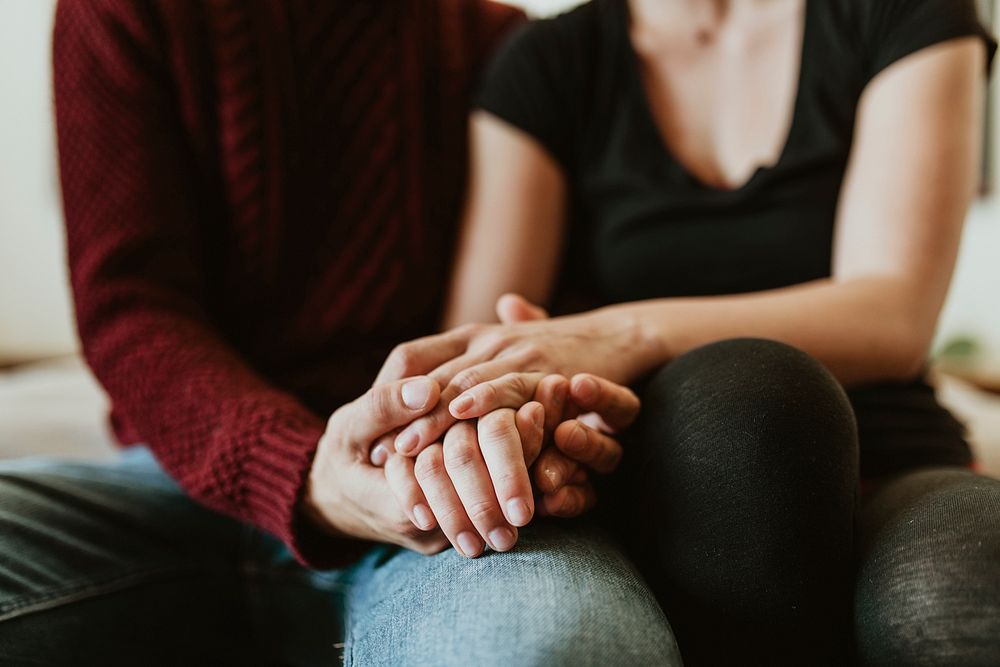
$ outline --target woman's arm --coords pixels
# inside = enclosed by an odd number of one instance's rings
[[[488,113],[479,111],[471,119],[470,181],[467,205],[443,325],[445,330],[464,323],[495,321],[494,304],[498,296],[508,291],[522,294],[536,303],[545,303],[551,295],[564,235],[566,200],[565,176],[557,162],[530,136]]]
[[[859,104],[855,142],[838,209],[832,278],[748,295],[662,299],[607,307],[581,315],[496,327],[473,327],[403,345],[391,355],[380,376],[381,380],[428,372],[444,386],[439,408],[405,428],[395,443],[398,450],[411,455],[439,436],[455,420],[445,407],[470,388],[520,370],[566,374],[590,372],[626,385],[688,350],[713,341],[744,336],[768,338],[792,344],[819,359],[846,385],[912,378],[923,365],[953,269],[963,222],[975,189],[982,109],[984,47],[979,39],[963,38],[925,49],[890,66],[874,79]],[[537,298],[551,287],[551,272],[542,283],[532,271],[499,261],[483,263],[468,250],[461,261],[466,273],[497,272],[493,277],[480,277],[483,293],[464,300],[477,306],[479,318],[502,292],[517,288]],[[521,222],[494,222],[497,238],[510,233],[517,241],[499,240],[500,247],[510,243],[531,258],[537,249],[530,240],[529,203],[512,196],[509,210],[520,211]],[[485,242],[475,250],[488,259],[491,249]],[[497,132],[512,132],[498,125]]]
[[[838,208],[832,277],[807,284],[744,296],[653,301],[619,308],[647,328],[661,349],[657,355],[663,362],[703,343],[734,336],[757,336],[788,342],[819,358],[845,384],[908,378],[918,374],[925,360],[954,266],[964,218],[976,187],[983,103],[983,44],[978,38],[963,38],[925,49],[888,68],[873,80],[860,100],[854,145]]]
[[[608,321],[630,320],[645,333],[634,339],[648,343],[640,352],[647,363],[659,364],[704,343],[735,336],[765,337],[793,344],[821,360],[846,384],[907,378],[918,373],[925,359],[954,266],[963,221],[976,186],[982,107],[982,42],[967,37],[925,49],[888,68],[870,84],[859,105],[854,147],[838,207],[832,278],[749,295],[663,299],[611,307],[603,311]],[[473,172],[472,191],[446,324],[491,320],[495,298],[506,292],[518,292],[535,302],[545,302],[551,290],[565,215],[565,181],[555,161],[530,138],[487,114],[479,114],[473,124]]]

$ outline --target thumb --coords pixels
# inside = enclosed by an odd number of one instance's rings
[[[499,297],[496,306],[496,312],[498,317],[503,324],[508,324],[526,321],[548,319],[549,315],[544,309],[533,304],[522,296],[517,294],[509,293]]]
[[[440,387],[436,381],[425,375],[374,386],[358,399],[350,404],[350,409],[346,423],[352,442],[369,444],[382,435],[407,424],[428,412],[437,405],[440,395]]]

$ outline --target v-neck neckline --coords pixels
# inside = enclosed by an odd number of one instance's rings
[[[717,186],[707,182],[695,174],[676,155],[669,145],[655,119],[647,90],[643,79],[640,57],[632,41],[630,28],[631,12],[627,0],[618,0],[620,7],[618,29],[624,40],[625,63],[629,83],[636,91],[636,103],[644,130],[651,134],[664,157],[674,169],[699,188],[713,193],[726,194],[742,193],[752,188],[766,173],[774,170],[786,160],[797,132],[801,117],[812,25],[811,0],[803,0],[803,19],[798,71],[795,82],[796,88],[792,102],[791,117],[781,149],[776,160],[770,164],[758,164],[748,178],[740,184],[733,187]]]

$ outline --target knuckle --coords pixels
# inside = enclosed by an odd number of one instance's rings
[[[529,384],[524,374],[515,372],[506,374],[502,379],[508,386],[512,392],[521,397],[528,399],[531,395]]]
[[[523,341],[511,350],[519,363],[526,369],[533,369],[544,360],[545,355],[542,347],[537,343],[533,341]]]
[[[503,410],[497,410],[484,416],[479,419],[479,431],[483,439],[492,441],[504,439],[517,436],[515,424],[507,418],[507,411]]]
[[[399,344],[393,349],[389,356],[391,366],[400,377],[405,377],[411,374],[415,361],[415,347],[412,343],[408,342]]]
[[[500,391],[493,381],[480,385],[476,390],[479,395],[477,398],[485,405],[494,405],[498,403],[500,399]]]
[[[494,503],[488,500],[471,501],[465,508],[468,516],[475,524],[484,524],[494,519],[498,512],[498,509]]]
[[[510,334],[498,328],[487,331],[481,330],[476,337],[475,344],[475,349],[480,353],[492,357],[510,345],[512,341]]]
[[[456,470],[463,469],[472,465],[478,460],[478,447],[472,442],[463,438],[450,441],[444,446],[444,461],[446,470]]]
[[[414,472],[416,477],[419,481],[423,482],[446,473],[440,448],[436,446],[425,449],[425,450],[419,454],[414,464]]]
[[[470,368],[462,371],[455,375],[450,384],[453,390],[457,393],[462,393],[482,383],[482,376],[480,372],[474,368]]]
[[[478,336],[484,331],[485,327],[483,324],[475,323],[466,323],[455,328],[454,331],[458,336],[466,338],[473,338]]]
[[[498,492],[502,489],[505,491],[515,490],[522,486],[525,478],[522,472],[516,469],[506,469],[496,473],[492,478],[494,485]]]
[[[463,526],[468,523],[468,518],[464,509],[459,505],[453,505],[440,511],[437,516],[438,522],[441,526],[447,526],[456,527],[455,533],[460,531],[459,527]]]
[[[368,393],[367,406],[368,413],[373,420],[380,422],[386,421],[393,413],[393,398],[391,392],[384,387],[371,388]]]
[[[473,398],[473,409],[478,415],[494,408],[501,402],[501,393],[496,384],[495,380],[476,385],[463,393]]]

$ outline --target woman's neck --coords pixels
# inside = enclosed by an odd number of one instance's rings
[[[734,28],[738,30],[741,25],[751,26],[755,21],[766,20],[767,13],[777,11],[780,15],[789,3],[796,3],[800,0],[627,0],[631,17],[633,35],[653,35],[660,39],[667,38],[672,39],[692,37],[699,41],[712,39],[721,32]]]

